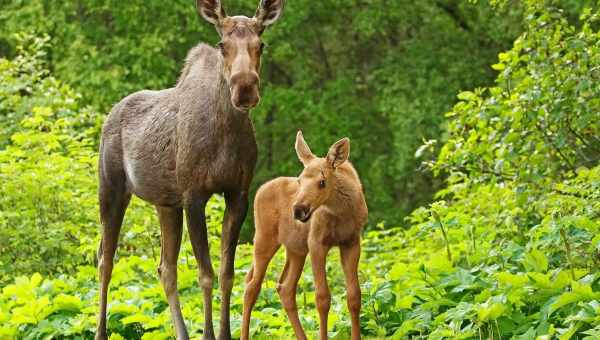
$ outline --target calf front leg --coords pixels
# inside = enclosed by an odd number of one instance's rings
[[[296,254],[289,250],[287,252],[286,263],[277,288],[282,304],[286,312],[294,330],[297,340],[306,340],[307,338],[302,328],[298,313],[296,298],[297,285],[303,270],[306,256],[305,254]]]
[[[320,323],[320,340],[327,340],[327,332],[328,314],[331,303],[331,295],[328,287],[326,273],[326,257],[329,249],[330,248],[317,242],[309,242],[309,248],[313,273],[315,282],[316,296],[316,302]]]
[[[220,287],[222,296],[219,340],[231,340],[230,323],[230,300],[233,283],[234,273],[234,263],[235,253],[242,224],[246,216],[248,204],[248,195],[245,190],[240,192],[230,192],[225,194],[226,208],[224,218],[221,243]]]
[[[215,340],[212,318],[212,289],[214,277],[214,273],[210,257],[208,241],[208,234],[205,219],[205,208],[208,197],[202,197],[192,199],[185,209],[188,222],[188,228],[190,239],[195,257],[199,267],[199,283],[204,295],[204,311],[205,325],[203,333],[203,339],[208,340]]]
[[[249,332],[251,313],[261,289],[261,285],[264,279],[267,268],[270,261],[277,251],[280,245],[272,237],[261,235],[257,233],[254,245],[254,255],[252,265],[246,278],[246,286],[244,294],[242,326],[241,333],[241,340],[249,340]]]
[[[351,243],[340,247],[341,260],[346,282],[347,296],[347,304],[351,317],[352,328],[351,329],[351,336],[352,340],[358,340],[361,338],[360,331],[360,324],[359,320],[361,305],[361,294],[358,276],[358,266],[360,255],[360,238],[358,237]]]

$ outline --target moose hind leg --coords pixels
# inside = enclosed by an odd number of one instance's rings
[[[162,207],[157,206],[157,210],[161,227],[161,258],[158,270],[160,277],[170,309],[178,340],[185,340],[189,339],[182,315],[177,289],[177,261],[181,243],[182,235],[183,214],[182,209]]]
[[[230,323],[230,300],[233,283],[234,273],[234,261],[236,249],[242,224],[246,216],[248,204],[248,195],[245,190],[240,192],[231,192],[225,194],[226,208],[223,225],[221,244],[220,286],[222,295],[219,340],[231,340]]]
[[[100,301],[97,330],[95,340],[102,340],[107,339],[106,321],[108,289],[112,274],[114,256],[117,248],[119,235],[125,212],[130,200],[131,194],[126,191],[124,179],[111,183],[102,179],[102,173],[99,193],[100,211],[102,227],[102,235],[98,251],[98,268],[100,283],[99,299]]]

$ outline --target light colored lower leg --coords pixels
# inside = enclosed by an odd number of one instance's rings
[[[177,272],[176,264],[172,264],[162,263],[159,269],[159,274],[169,306],[171,314],[174,324],[178,340],[189,339],[181,310],[177,289]]]
[[[302,272],[306,256],[295,255],[288,252],[288,257],[285,268],[280,279],[280,282],[277,288],[282,304],[286,312],[294,330],[297,339],[304,340],[307,338],[302,328],[298,314],[296,298],[297,285]]]
[[[199,282],[202,290],[203,290],[203,304],[205,324],[203,335],[203,339],[210,340],[214,339],[214,333],[212,313],[212,294],[214,278],[214,273],[211,265],[210,270],[201,271]]]
[[[329,248],[319,244],[309,244],[312,268],[315,281],[316,297],[316,302],[320,323],[320,340],[327,340],[328,317],[328,313],[330,309],[331,301],[331,295],[328,287],[326,273],[326,258]]]
[[[358,266],[360,255],[360,240],[358,239],[352,244],[348,246],[340,248],[341,260],[345,276],[347,295],[347,304],[351,317],[352,326],[351,331],[351,336],[352,340],[358,340],[361,338],[360,331],[360,324],[361,294],[358,276]]]
[[[252,309],[254,306],[260,292],[262,283],[269,263],[279,247],[279,245],[271,245],[270,248],[262,246],[266,246],[258,241],[255,244],[254,259],[251,269],[252,275],[249,274],[250,280],[247,282],[244,294],[243,311],[241,334],[241,339],[245,340],[249,339],[249,329]]]

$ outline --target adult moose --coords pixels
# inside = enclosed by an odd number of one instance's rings
[[[107,295],[113,267],[113,260],[124,215],[132,193],[155,205],[161,226],[161,258],[158,270],[171,312],[178,339],[189,339],[182,315],[177,290],[177,260],[182,236],[183,210],[186,215],[190,239],[199,268],[199,281],[204,297],[205,339],[214,339],[212,320],[212,290],[214,274],[209,253],[204,211],[206,203],[213,193],[224,193],[226,205],[222,233],[220,283],[222,298],[219,339],[230,339],[229,313],[230,297],[233,283],[234,257],[240,229],[246,214],[248,203],[248,189],[252,179],[256,161],[257,150],[253,126],[247,111],[259,102],[259,73],[262,44],[260,37],[265,28],[279,18],[283,9],[283,0],[261,0],[254,17],[227,16],[219,0],[197,0],[197,7],[200,15],[215,26],[221,38],[217,49],[201,43],[189,52],[181,75],[175,87],[158,91],[142,91],[127,96],[112,109],[103,128],[99,164],[99,196],[102,227],[102,237],[99,248],[100,306],[96,339],[107,339],[106,322]]]

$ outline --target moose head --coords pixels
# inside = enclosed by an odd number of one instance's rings
[[[245,111],[256,106],[260,99],[259,89],[260,85],[259,75],[261,56],[264,44],[260,38],[265,28],[278,20],[282,13],[284,5],[284,0],[261,0],[255,14],[252,18],[244,16],[227,16],[220,0],[197,0],[197,7],[200,14],[203,18],[215,26],[221,38],[218,47],[223,58],[223,75],[229,85],[232,105],[237,109]]]

